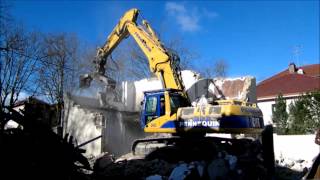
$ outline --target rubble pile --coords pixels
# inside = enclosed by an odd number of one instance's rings
[[[312,165],[313,164],[309,162],[304,160],[298,160],[288,159],[281,157],[283,158],[277,159],[276,160],[276,175],[278,178],[279,179],[289,179],[287,180],[297,179],[297,180],[302,178],[307,174],[310,169]]]
[[[194,146],[186,147],[182,145],[175,146],[171,146],[160,148],[143,157],[126,156],[126,158],[121,157],[116,161],[111,154],[106,154],[95,162],[93,169],[93,179],[104,179],[109,178],[113,179],[117,178],[144,179],[228,179],[264,179],[268,177],[268,172],[263,163],[262,147],[259,141],[244,139],[238,141],[204,144],[194,144]]]
[[[276,162],[278,166],[289,168],[293,170],[303,172],[301,171],[306,171],[307,168],[312,166],[312,162],[309,162],[301,159],[297,160],[291,159],[279,158],[281,159],[277,159]]]

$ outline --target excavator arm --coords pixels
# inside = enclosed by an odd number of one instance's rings
[[[97,55],[94,62],[96,69],[96,74],[99,74],[99,76],[104,76],[105,72],[105,67],[107,59],[114,49],[118,46],[121,41],[131,35],[147,58],[149,63],[149,67],[151,72],[155,73],[162,82],[165,89],[172,89],[181,90],[185,97],[188,97],[184,91],[184,86],[182,80],[178,63],[179,63],[179,57],[165,48],[148,22],[145,20],[141,21],[143,26],[137,25],[137,18],[140,11],[136,9],[132,9],[127,11],[113,30],[108,37],[106,42],[102,48],[97,51]]]
[[[138,10],[136,9],[132,9],[124,14],[124,15],[120,20],[108,37],[106,42],[103,47],[98,49],[96,57],[94,61],[96,72],[102,75],[106,74],[105,73],[105,65],[108,57],[118,45],[121,41],[129,35],[128,31],[126,27],[127,22],[136,22],[136,21],[138,14]]]

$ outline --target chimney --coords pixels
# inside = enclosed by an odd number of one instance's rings
[[[289,68],[288,69],[290,74],[292,74],[296,73],[296,69],[297,71],[296,66],[294,63],[290,63],[289,66]]]

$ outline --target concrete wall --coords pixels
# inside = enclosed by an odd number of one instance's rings
[[[82,148],[86,149],[86,155],[88,156],[92,155],[96,156],[103,152],[109,152],[117,156],[127,153],[131,151],[132,142],[136,139],[144,138],[146,135],[140,125],[138,112],[126,112],[113,109],[109,107],[105,108],[101,108],[97,99],[71,96],[66,96],[65,119],[65,127],[64,134],[68,133],[76,138],[78,145],[101,135],[103,137],[94,141],[83,147]],[[84,104],[79,105],[80,101]]]
[[[81,144],[87,141],[96,137],[100,136],[102,131],[102,127],[97,125],[95,120],[96,118],[95,113],[97,112],[84,108],[83,108],[78,105],[73,104],[69,104],[69,106],[65,108],[69,110],[65,111],[68,113],[66,116],[67,121],[65,121],[65,129],[64,134],[68,133],[73,136],[76,140],[78,144]],[[99,139],[89,144],[82,147],[82,148],[86,150],[86,155],[91,156],[89,155],[93,155],[95,156],[100,154],[102,149],[101,144],[101,139]]]

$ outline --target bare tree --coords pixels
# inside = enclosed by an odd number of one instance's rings
[[[3,41],[1,45],[0,58],[0,78],[1,100],[1,107],[8,106],[13,106],[22,91],[31,95],[35,93],[36,87],[33,81],[33,76],[36,72],[37,64],[41,58],[39,55],[40,50],[39,41],[39,37],[37,33],[26,33],[22,27],[16,27],[15,29],[11,29],[11,31],[4,34]]]
[[[182,37],[176,37],[171,39],[166,43],[166,47],[169,49],[174,51],[180,58],[180,66],[182,70],[187,70],[185,69],[193,70],[195,69],[193,64],[192,63],[195,59],[199,58],[199,54],[187,46]]]
[[[118,67],[123,69],[124,74],[122,75],[127,76],[122,78],[125,80],[135,80],[150,77],[154,76],[153,75],[149,68],[149,63],[145,55],[141,50],[140,48],[133,39],[134,38],[130,38],[128,42],[125,45],[125,46],[122,51],[124,51],[127,53],[121,53],[118,65]]]
[[[214,77],[218,77],[225,78],[227,75],[228,70],[228,66],[227,62],[223,59],[221,59],[216,61],[215,61],[213,69]]]
[[[225,78],[227,75],[229,66],[228,66],[227,62],[223,59],[218,59],[220,60],[216,60],[213,64],[213,66],[209,66],[203,67],[199,71],[202,75],[203,77],[208,78],[215,78],[213,77],[220,78]]]
[[[77,58],[73,65],[74,66],[75,74],[75,82],[73,82],[77,85],[73,87],[78,87],[78,81],[80,76],[89,72],[93,72],[95,70],[94,67],[93,61],[95,56],[96,56],[97,51],[96,48],[91,45],[89,45],[79,41],[78,44],[79,45],[77,54],[78,54]],[[81,52],[80,50],[81,48]]]
[[[0,59],[0,90],[1,94],[0,101],[0,109],[2,113],[4,106],[13,107],[16,102],[21,94],[22,93],[30,95],[34,95],[37,91],[37,87],[34,77],[37,71],[38,62],[42,59],[39,55],[40,50],[39,41],[39,33],[29,33],[24,30],[22,26],[16,26],[5,26],[8,28],[10,27],[10,29],[3,30],[1,34]],[[1,127],[2,129],[6,122],[1,123]]]
[[[75,63],[78,58],[78,41],[77,37],[72,35],[66,34],[49,34],[44,36],[44,39],[42,45],[42,55],[46,57],[42,62],[41,69],[40,67],[38,82],[39,80],[41,90],[50,103],[56,104],[57,111],[58,115],[58,121],[62,127],[63,112],[64,106],[64,92],[68,91],[72,91],[76,86],[76,76]]]
[[[203,68],[199,70],[200,73],[202,77],[207,78],[213,78],[214,77],[213,73],[213,69],[210,67],[201,67]]]

